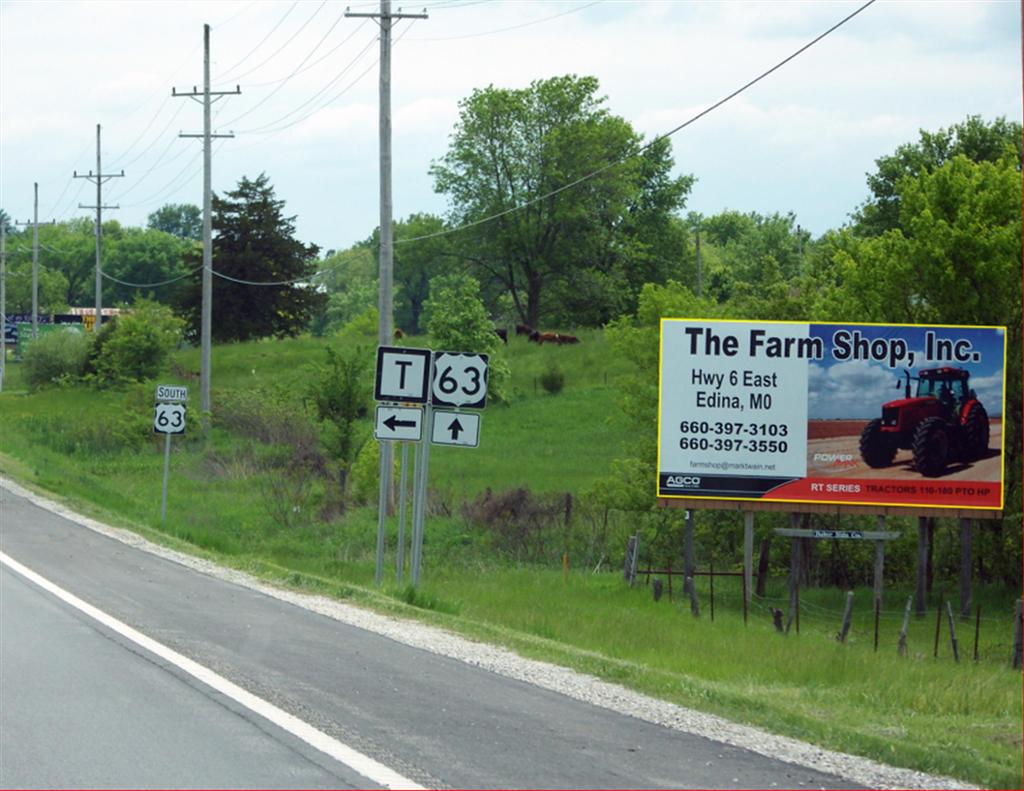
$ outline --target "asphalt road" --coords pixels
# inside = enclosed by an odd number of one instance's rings
[[[95,607],[417,783],[431,787],[492,788],[850,788],[850,781],[625,716],[409,646],[189,569],[78,526],[6,491],[0,491],[0,551]],[[370,786],[369,781],[69,607],[6,569],[0,578],[0,787],[231,786],[281,787]]]

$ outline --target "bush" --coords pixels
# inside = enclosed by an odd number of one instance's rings
[[[540,383],[543,388],[548,394],[555,395],[561,392],[564,387],[565,381],[564,373],[554,360],[549,360],[546,368],[539,378]]]
[[[63,379],[76,379],[83,375],[90,343],[84,334],[76,330],[54,331],[41,334],[29,343],[25,352],[22,366],[25,378],[30,389],[35,389],[58,382]]]
[[[133,305],[131,312],[120,315],[115,326],[106,337],[100,332],[96,339],[101,346],[95,358],[96,377],[103,383],[115,383],[127,381],[142,381],[155,378],[163,369],[171,353],[181,340],[186,322],[174,316],[169,307],[140,297]]]

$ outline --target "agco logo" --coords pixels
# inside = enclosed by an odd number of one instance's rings
[[[666,480],[666,486],[676,488],[699,488],[701,483],[701,478],[697,476],[687,476],[669,475]]]

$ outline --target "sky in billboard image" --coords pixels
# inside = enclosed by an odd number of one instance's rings
[[[808,384],[808,418],[812,420],[867,419],[879,416],[882,403],[902,398],[906,370],[913,378],[921,369],[947,366],[963,368],[970,373],[970,385],[990,416],[1002,416],[1004,331],[994,328],[958,328],[820,324],[811,326],[811,336],[823,338],[825,352],[822,360],[811,361]],[[903,339],[910,354],[891,368],[889,359],[882,360],[864,359],[836,360],[833,354],[832,337],[840,328],[856,332],[869,343],[878,339]],[[926,334],[933,331],[937,338],[970,341],[970,359],[964,362],[927,360]],[[917,383],[912,382],[912,395]],[[908,366],[911,353],[913,364]]]

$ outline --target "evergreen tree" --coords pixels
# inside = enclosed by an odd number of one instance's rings
[[[297,335],[308,326],[313,316],[322,311],[326,297],[309,282],[317,267],[319,247],[295,239],[294,217],[283,217],[284,201],[275,199],[273,187],[264,173],[256,179],[242,178],[237,189],[223,197],[213,196],[213,296],[211,333],[215,341],[241,341],[273,336],[278,338]],[[188,322],[190,337],[198,337],[201,324],[201,269],[194,275],[180,302],[180,312]],[[283,283],[275,286],[258,286],[236,281]],[[197,251],[195,265],[202,255]]]

